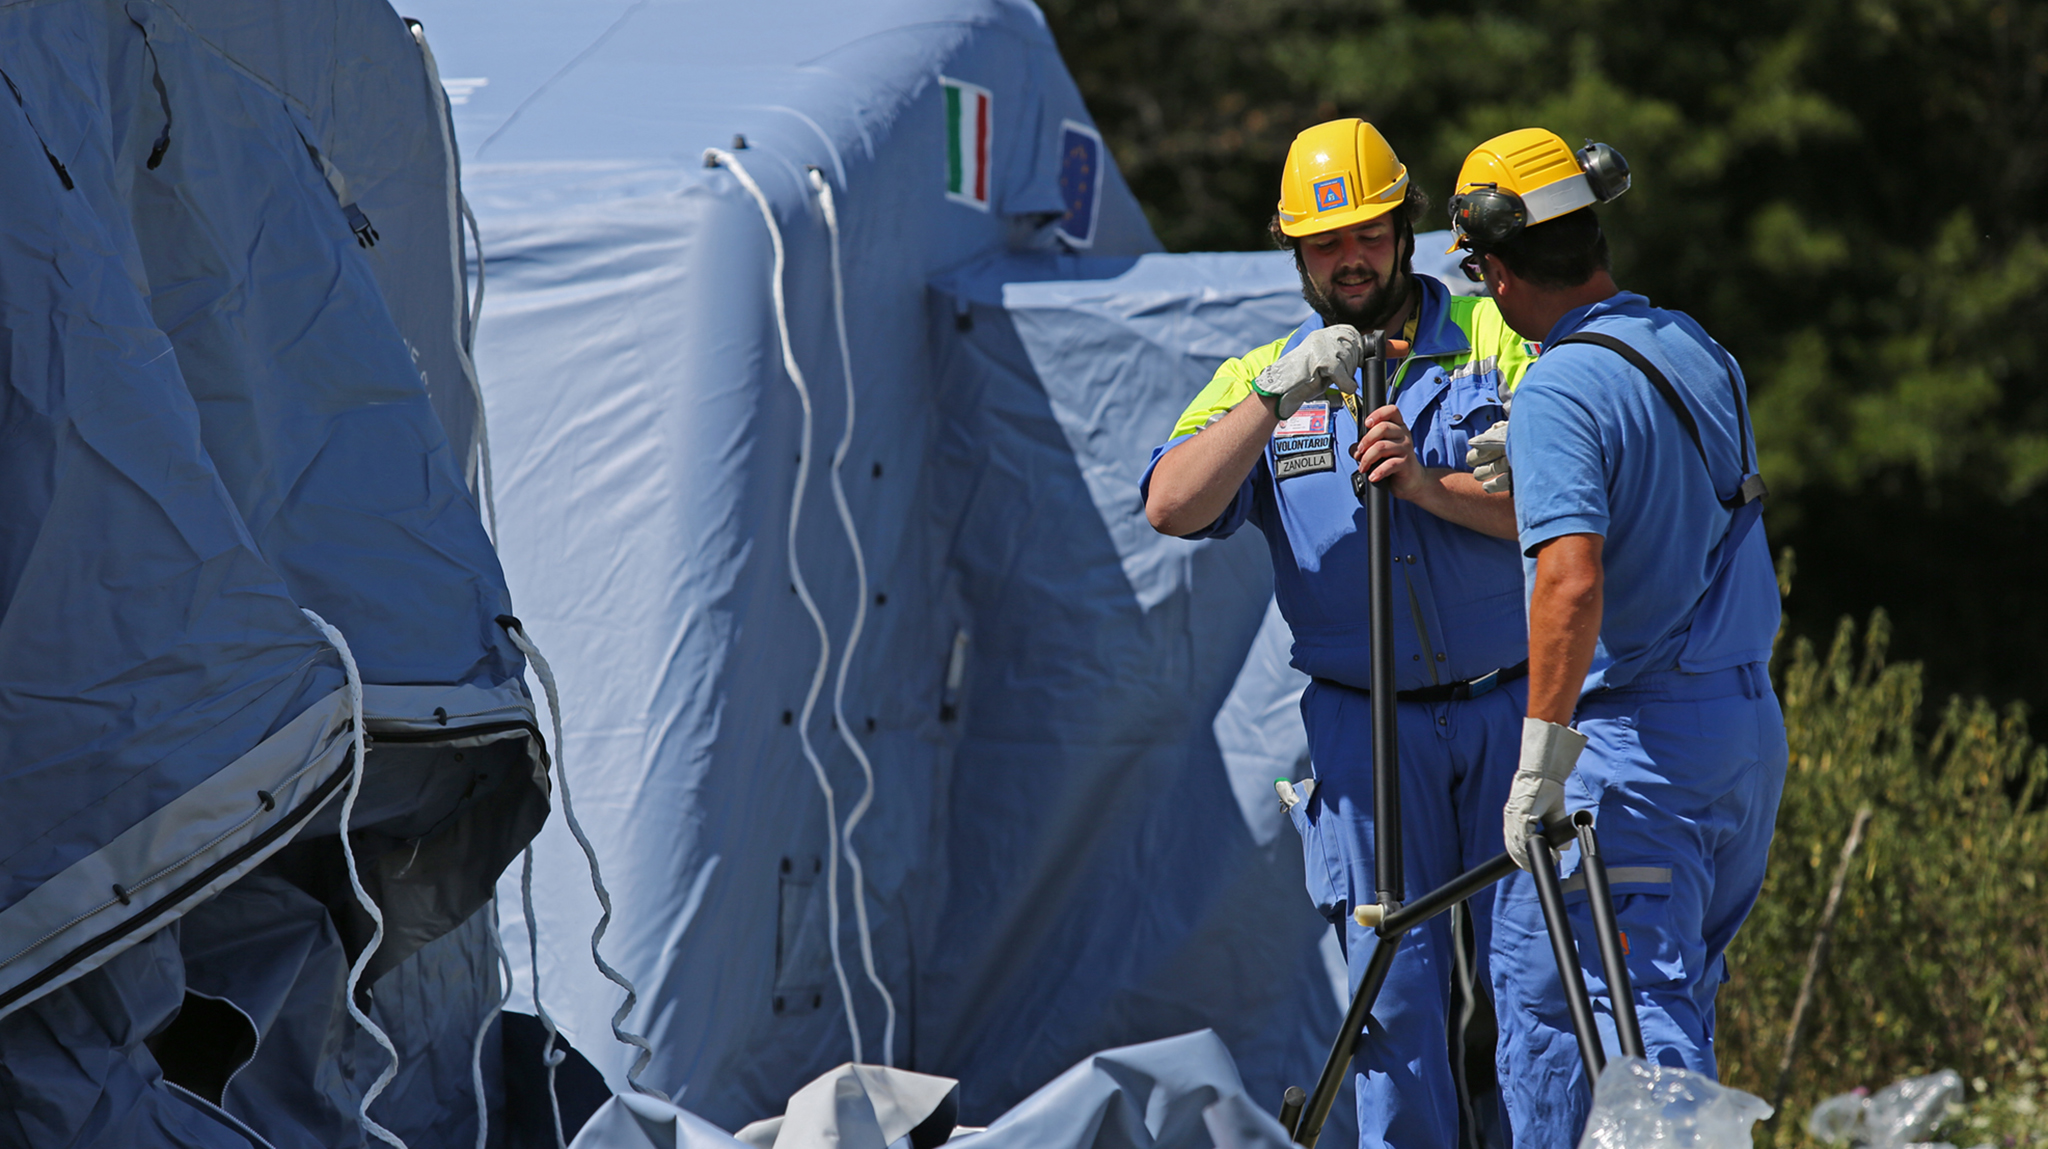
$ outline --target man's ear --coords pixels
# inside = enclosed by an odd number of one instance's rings
[[[1506,296],[1512,296],[1519,287],[1519,281],[1508,268],[1504,261],[1496,254],[1488,253],[1480,257],[1488,275],[1492,279],[1494,286],[1493,294],[1496,299]]]

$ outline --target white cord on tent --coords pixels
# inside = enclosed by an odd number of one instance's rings
[[[470,206],[458,188],[456,195],[461,217],[467,224],[472,237],[476,266],[476,291],[471,303],[467,335],[462,348],[466,359],[465,366],[475,403],[480,486],[490,538],[495,546],[499,538],[495,507],[495,489],[490,452],[486,407],[479,379],[474,368],[473,348],[475,335],[480,318],[485,286],[485,260],[481,244],[480,230]]]
[[[865,899],[864,871],[853,845],[853,833],[873,802],[876,790],[875,771],[845,714],[843,701],[849,668],[864,627],[868,588],[862,544],[843,487],[842,468],[851,446],[855,426],[856,398],[847,332],[844,290],[836,206],[831,186],[815,167],[809,171],[810,182],[817,193],[831,243],[831,264],[835,321],[845,384],[845,416],[841,436],[831,461],[830,480],[838,515],[853,555],[857,584],[856,609],[834,683],[833,708],[840,737],[860,766],[865,784],[864,792],[849,813],[839,838],[850,869],[856,919],[865,974],[881,997],[885,1008],[882,1063],[892,1067],[896,1016],[893,998],[877,972]]]
[[[537,936],[537,920],[532,901],[533,850],[529,844],[524,853],[521,881],[522,906],[529,944],[530,974],[534,1011],[546,1031],[542,1048],[542,1062],[546,1069],[546,1087],[552,1113],[557,1149],[567,1149],[555,1085],[556,1069],[567,1057],[566,1050],[556,1050],[557,1025],[543,1006],[540,993]]]
[[[359,668],[342,633],[314,611],[302,608],[302,613],[337,651],[345,671],[353,728],[353,763],[340,814],[340,840],[350,886],[357,900],[374,923],[373,935],[349,970],[345,986],[346,1011],[392,1059],[363,1096],[359,1109],[359,1124],[368,1133],[396,1149],[407,1149],[403,1141],[369,1116],[370,1106],[396,1076],[399,1055],[387,1034],[359,1008],[356,998],[360,978],[384,938],[384,915],[363,886],[349,833],[354,806],[361,787],[367,743],[363,709],[363,686]]]
[[[468,330],[468,337],[464,342],[464,351],[473,353],[474,337],[480,317],[485,287],[485,266],[481,243],[480,231],[474,212],[458,188],[456,195],[461,217],[467,223],[473,242],[477,268],[477,280],[476,291],[471,301]]]
[[[495,544],[497,537],[493,491],[489,489],[490,469],[488,436],[484,423],[483,399],[473,360],[474,333],[481,308],[484,280],[484,268],[479,229],[459,185],[458,164],[447,100],[438,69],[438,64],[419,21],[406,21],[421,53],[428,90],[433,93],[437,124],[443,145],[452,268],[455,279],[467,286],[462,257],[462,231],[465,220],[476,241],[477,291],[466,314],[460,306],[455,309],[453,333],[460,363],[476,403],[479,480],[490,536]]]
[[[484,1044],[492,1023],[499,1017],[512,994],[512,971],[500,937],[496,896],[485,903],[490,916],[489,940],[492,958],[501,979],[502,990],[499,998],[488,1011],[476,1034],[472,1062],[472,1080],[476,1098],[479,1127],[476,1142],[476,1149],[486,1149],[488,1137],[488,1106],[482,1069]]]
[[[787,557],[793,585],[816,630],[820,646],[819,657],[797,726],[801,748],[823,795],[828,833],[828,943],[832,965],[845,1008],[854,1062],[863,1062],[861,1031],[840,951],[840,918],[838,898],[838,825],[833,788],[809,737],[809,727],[830,663],[831,646],[828,629],[804,579],[798,559],[797,536],[812,446],[813,413],[810,395],[792,346],[783,286],[785,255],[781,232],[768,199],[738,159],[729,152],[716,148],[705,151],[706,166],[726,166],[756,202],[769,232],[773,255],[771,288],[784,368],[799,395],[802,413],[800,445],[787,534]]]
[[[638,1092],[668,1103],[668,1095],[637,1080],[653,1058],[652,1046],[642,1036],[622,1028],[638,998],[634,983],[604,960],[598,947],[612,920],[613,910],[610,894],[603,881],[597,854],[575,813],[566,771],[559,696],[550,666],[516,620],[509,620],[505,628],[512,641],[526,656],[541,681],[550,710],[554,736],[556,776],[560,786],[564,819],[586,858],[593,888],[603,911],[591,937],[591,952],[595,965],[606,978],[625,991],[626,997],[610,1020],[614,1038],[640,1051],[626,1075],[628,1085]]]

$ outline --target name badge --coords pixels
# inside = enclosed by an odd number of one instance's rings
[[[1294,414],[1275,429],[1272,441],[1275,477],[1282,480],[1305,474],[1335,470],[1334,438],[1328,401],[1317,401],[1303,404]]]

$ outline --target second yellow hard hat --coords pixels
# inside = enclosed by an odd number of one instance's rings
[[[1449,206],[1455,241],[1446,253],[1465,247],[1497,245],[1530,227],[1597,203],[1610,201],[1628,188],[1630,180],[1627,164],[1613,148],[1593,142],[1575,152],[1557,134],[1541,128],[1523,128],[1491,138],[1469,153],[1460,171]]]

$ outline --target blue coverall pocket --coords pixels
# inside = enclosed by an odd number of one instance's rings
[[[1468,438],[1487,429],[1507,415],[1498,392],[1498,373],[1490,372],[1461,376],[1452,383],[1443,403],[1448,423],[1463,432]]]
[[[1341,872],[1323,835],[1321,824],[1323,807],[1320,787],[1307,799],[1289,807],[1288,814],[1302,842],[1305,884],[1309,895],[1319,913],[1334,923],[1340,921],[1347,899],[1346,891],[1338,879]]]
[[[1684,931],[1678,928],[1669,869],[1664,867],[1610,866],[1610,885],[1615,905],[1616,923],[1622,935],[1630,981],[1636,990],[1683,985],[1696,962],[1688,957]],[[1585,892],[1582,888],[1567,895],[1567,908],[1588,969],[1604,982],[1604,974],[1598,974],[1597,943]]]

